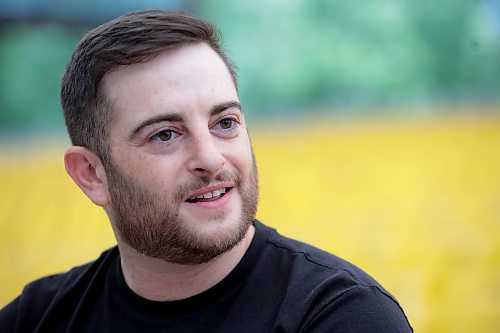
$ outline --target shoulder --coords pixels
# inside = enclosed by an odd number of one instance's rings
[[[47,312],[52,311],[56,308],[61,307],[70,307],[76,304],[84,291],[96,275],[111,258],[117,256],[118,252],[115,247],[102,253],[100,257],[96,260],[80,266],[75,267],[65,273],[55,274],[38,279],[26,285],[21,294],[13,301],[2,309],[0,313],[0,327],[6,327],[19,329],[19,325],[23,326],[34,325],[41,320]],[[12,330],[4,330],[7,332]]]
[[[24,289],[20,298],[32,295],[46,296],[49,301],[51,299],[63,290],[69,291],[79,287],[82,285],[87,285],[97,272],[102,269],[102,266],[118,255],[118,252],[116,246],[104,252],[94,261],[75,267],[64,273],[47,276],[29,283]]]
[[[342,293],[322,303],[320,308],[317,308],[304,322],[302,329],[305,332],[328,332],[332,331],[341,332],[414,332],[403,310],[395,299],[389,294],[376,286],[367,286],[359,285],[347,289]]]
[[[323,331],[356,332],[375,331],[386,332],[410,332],[411,328],[403,310],[396,299],[371,276],[353,264],[339,257],[310,245],[281,235],[272,229],[257,223],[257,228],[267,232],[267,239],[263,255],[270,259],[268,266],[277,265],[280,271],[285,271],[288,292],[286,299],[289,306],[300,307],[303,315],[301,327],[308,331],[319,332]],[[396,330],[388,329],[396,327],[401,328]],[[375,329],[380,326],[380,330]]]
[[[335,278],[345,280],[343,286],[347,288],[355,286],[374,286],[383,289],[377,281],[357,266],[335,255],[303,242],[283,236],[274,229],[262,225],[258,228],[264,228],[268,229],[268,235],[265,250],[278,256],[282,257],[282,260],[288,261],[296,271],[294,273],[310,277],[314,280],[323,281],[327,279]]]

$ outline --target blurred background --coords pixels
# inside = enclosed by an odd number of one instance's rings
[[[500,0],[450,0],[418,1],[384,0],[363,1],[319,0],[218,0],[212,1],[122,0],[34,0],[12,1],[0,0],[0,308],[19,294],[26,283],[43,275],[59,272],[93,259],[115,243],[106,215],[80,192],[64,171],[62,156],[68,144],[58,98],[60,77],[76,43],[88,29],[129,11],[144,8],[163,8],[187,11],[210,20],[222,30],[227,53],[239,69],[241,99],[251,131],[261,178],[261,198],[258,217],[284,234],[317,245],[351,261],[369,272],[399,299],[416,332],[500,332]]]

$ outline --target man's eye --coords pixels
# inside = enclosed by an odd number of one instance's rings
[[[221,120],[220,120],[218,124],[219,124],[220,128],[224,130],[228,130],[233,128],[235,127],[237,123],[234,119],[230,118],[225,118]]]
[[[153,141],[165,142],[169,141],[173,139],[176,133],[174,131],[170,130],[162,130],[151,137],[150,140]]]

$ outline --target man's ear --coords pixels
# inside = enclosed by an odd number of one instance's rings
[[[92,202],[97,205],[103,207],[107,206],[110,202],[106,176],[104,167],[99,157],[93,152],[81,146],[73,146],[68,148],[64,156],[65,168],[68,174]]]

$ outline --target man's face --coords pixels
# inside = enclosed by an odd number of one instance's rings
[[[111,202],[108,212],[119,241],[123,241],[143,254],[170,262],[189,264],[206,262],[235,246],[245,235],[256,211],[258,192],[256,167],[237,93],[229,72],[222,60],[208,45],[200,43],[164,52],[148,62],[126,66],[105,75],[102,86],[112,105],[113,119],[110,129],[111,165],[107,167],[108,186]]]

